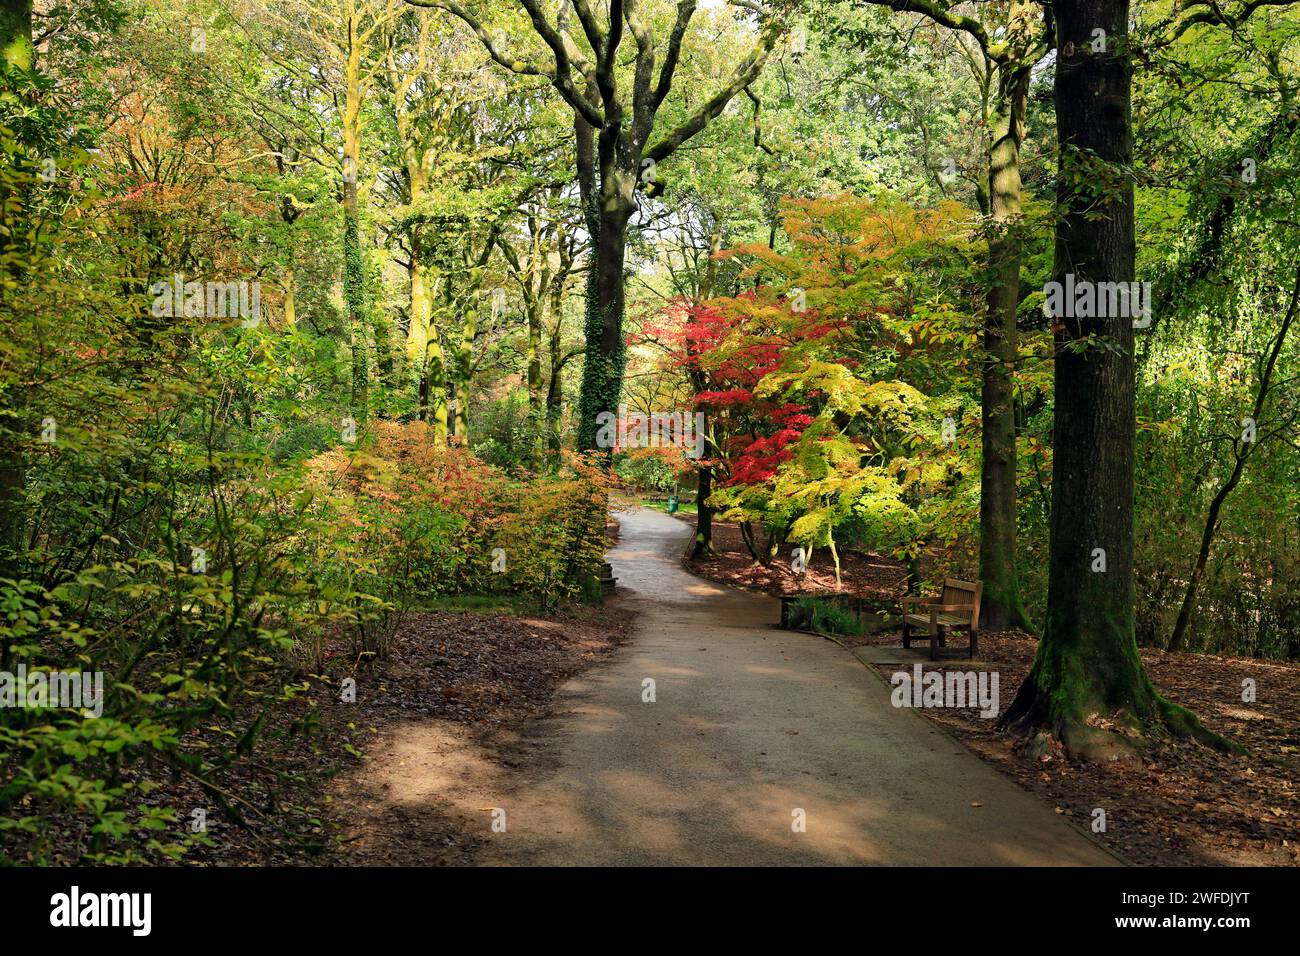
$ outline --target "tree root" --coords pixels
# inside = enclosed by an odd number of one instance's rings
[[[1205,728],[1196,715],[1191,711],[1172,702],[1157,694],[1156,703],[1163,725],[1176,736],[1185,739],[1189,738],[1221,752],[1244,755],[1249,752],[1245,746]]]

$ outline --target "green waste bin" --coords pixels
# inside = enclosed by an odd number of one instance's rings
[[[672,514],[677,512],[679,503],[677,497],[674,495],[669,495],[667,502],[667,507],[668,513]]]

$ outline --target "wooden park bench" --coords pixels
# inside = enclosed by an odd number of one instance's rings
[[[907,596],[902,599],[903,621],[903,648],[910,648],[912,639],[925,636],[930,642],[930,660],[939,659],[939,649],[946,646],[946,633],[966,630],[969,634],[969,657],[976,658],[978,650],[978,631],[982,584],[965,582],[955,579],[945,579],[939,600],[917,596]],[[912,635],[912,628],[921,628],[923,633]],[[916,605],[917,611],[909,613],[908,605]]]

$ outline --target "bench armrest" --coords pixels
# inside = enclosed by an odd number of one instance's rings
[[[957,611],[974,611],[974,604],[929,604],[926,609],[934,612],[943,613]]]
[[[922,596],[904,596],[900,601],[901,605],[905,607],[910,604],[924,604],[935,599]]]

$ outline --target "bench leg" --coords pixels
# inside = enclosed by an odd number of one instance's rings
[[[944,634],[946,629],[941,626],[936,629],[936,633],[931,635],[930,652],[930,659],[933,661],[939,659],[939,648],[946,645]]]
[[[906,649],[910,649],[910,643],[911,639],[910,630],[910,625],[906,622],[904,622],[903,627],[903,636],[902,634],[903,646]]]
[[[978,657],[978,629],[973,627],[970,631],[970,656],[973,660]]]

